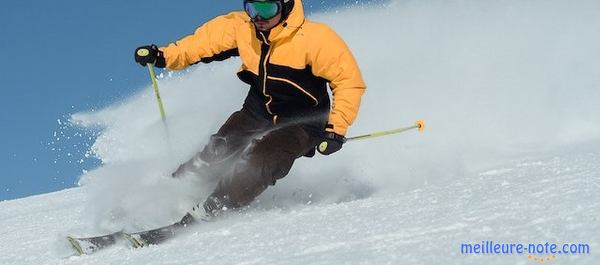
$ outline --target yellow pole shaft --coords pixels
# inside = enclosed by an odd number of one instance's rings
[[[151,78],[154,90],[157,100],[161,117],[163,121],[166,120],[166,116],[162,100],[160,94],[156,77],[153,64],[147,64],[148,66],[150,77]]]
[[[379,137],[395,134],[407,131],[414,129],[418,129],[420,132],[424,131],[425,127],[425,123],[423,120],[419,120],[413,126],[383,131],[375,132],[363,135],[356,136],[347,138],[347,141],[362,140]]]
[[[373,138],[380,137],[388,135],[395,134],[414,129],[419,128],[416,126],[417,125],[405,128],[401,128],[385,131],[375,132],[368,134],[351,137],[347,139],[348,141],[359,140],[363,140]]]

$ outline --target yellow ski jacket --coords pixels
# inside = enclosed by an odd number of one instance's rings
[[[166,60],[167,68],[177,70],[199,62],[205,63],[224,60],[233,56],[241,56],[242,66],[237,76],[251,87],[243,106],[254,114],[269,119],[274,123],[295,122],[303,119],[317,130],[323,131],[327,124],[327,130],[344,136],[348,128],[356,118],[362,96],[366,87],[354,57],[342,39],[328,26],[305,19],[304,11],[301,0],[295,0],[295,4],[287,19],[274,28],[267,34],[257,31],[246,12],[234,12],[214,18],[197,29],[194,34],[185,37],[161,49]],[[327,88],[328,83],[333,95],[333,105],[331,106]]]

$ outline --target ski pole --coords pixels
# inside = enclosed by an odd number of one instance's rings
[[[153,64],[149,63],[150,64],[147,64],[149,71],[150,76],[153,86],[155,94],[158,104],[161,117],[164,122],[166,119],[166,117],[164,108],[160,94],[156,77]]]
[[[379,137],[395,134],[407,131],[414,129],[418,129],[419,132],[423,132],[425,129],[425,122],[422,120],[417,120],[413,126],[401,128],[398,128],[390,130],[374,132],[368,134],[351,137],[347,138],[347,141],[361,140]]]
[[[169,130],[166,119],[166,116],[162,100],[160,94],[157,81],[156,76],[154,69],[154,64],[149,63],[147,64],[154,91],[158,104],[159,109],[161,117],[163,123],[166,136],[166,139],[171,159],[173,159],[173,153],[171,139]]]

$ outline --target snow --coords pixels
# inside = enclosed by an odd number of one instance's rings
[[[0,264],[537,264],[528,255],[465,255],[460,252],[461,243],[476,243],[487,240],[502,243],[586,243],[592,254],[556,255],[551,264],[598,264],[600,241],[600,94],[600,59],[600,18],[596,15],[600,5],[595,1],[441,1],[392,1],[383,7],[363,7],[313,17],[329,24],[343,36],[357,57],[369,87],[356,125],[351,128],[350,135],[411,125],[417,118],[428,121],[428,130],[421,135],[413,131],[379,139],[350,143],[332,157],[299,158],[290,174],[258,198],[247,210],[227,215],[217,221],[190,228],[188,232],[164,244],[135,250],[121,244],[89,256],[72,257],[65,235],[86,236],[122,230],[135,231],[158,227],[175,221],[211,191],[211,184],[191,178],[171,179],[169,173],[199,150],[229,114],[239,108],[247,89],[233,77],[240,64],[236,60],[192,67],[187,72],[162,74],[159,83],[167,114],[167,131],[161,121],[150,85],[138,94],[106,108],[73,115],[68,122],[98,132],[94,145],[83,153],[102,159],[102,167],[83,172],[78,188],[16,200],[0,202]]]
[[[65,230],[65,224],[76,224],[84,206],[86,188],[78,188],[40,196],[0,203],[2,228],[0,264],[400,264],[531,264],[526,255],[478,256],[459,254],[460,243],[490,240],[502,242],[583,242],[591,245],[592,255],[558,256],[553,264],[597,264],[598,255],[593,251],[600,243],[600,199],[597,191],[600,186],[600,152],[598,148],[583,148],[578,152],[569,151],[563,154],[505,165],[499,170],[494,169],[448,183],[426,186],[410,191],[394,193],[382,192],[366,198],[336,203],[295,204],[284,207],[254,207],[242,213],[232,213],[220,220],[190,228],[188,232],[162,245],[133,250],[122,244],[89,256],[62,258],[69,253],[68,246],[62,244],[60,237]]]

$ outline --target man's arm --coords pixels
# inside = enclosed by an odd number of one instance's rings
[[[362,95],[366,88],[359,68],[351,52],[343,40],[331,29],[325,27],[320,35],[322,39],[315,42],[321,45],[313,50],[314,58],[312,64],[313,74],[324,78],[330,81],[329,84],[333,94],[333,103],[332,110],[329,117],[329,125],[326,131],[332,132],[345,137],[348,127],[352,124],[356,117],[359,109]]]
[[[166,68],[174,70],[178,70],[199,62],[210,62],[216,60],[223,60],[232,56],[238,56],[236,38],[236,27],[241,23],[245,23],[243,16],[243,12],[233,12],[226,15],[217,17],[207,22],[196,30],[194,34],[186,36],[178,41],[160,49],[164,54],[166,61]]]

